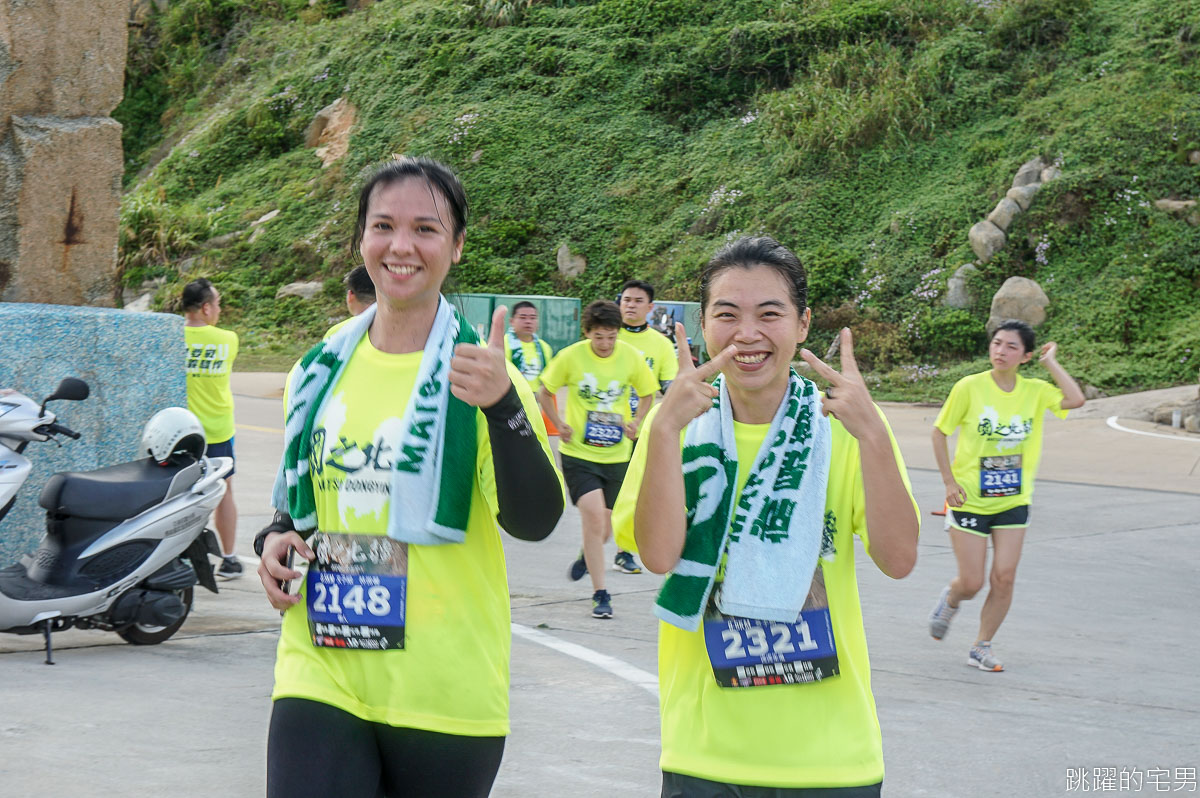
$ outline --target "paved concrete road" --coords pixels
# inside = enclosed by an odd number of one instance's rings
[[[1200,769],[1200,684],[1196,678],[1200,512],[1200,443],[1123,434],[1093,419],[1053,425],[1014,604],[995,646],[1009,670],[1001,674],[982,673],[964,665],[980,602],[968,604],[944,642],[929,639],[924,619],[938,591],[953,573],[953,557],[938,518],[925,514],[918,568],[899,583],[882,576],[859,550],[859,577],[887,764],[886,796],[1052,796],[1067,794],[1068,769],[1137,769],[1144,794],[1154,793],[1147,771],[1165,769],[1175,793],[1188,791],[1186,768]],[[109,633],[70,631],[56,636],[58,666],[43,666],[38,638],[0,637],[0,795],[161,796],[260,795],[278,615],[264,603],[254,576],[223,585],[220,596],[199,592],[192,616],[176,638],[156,647],[130,647]],[[494,795],[515,798],[657,795],[658,722],[653,683],[656,629],[650,611],[659,577],[607,574],[617,616],[609,622],[590,619],[589,587],[566,581],[565,569],[579,547],[579,516],[570,508],[555,533],[540,545],[506,539],[513,610],[512,731]],[[238,375],[239,551],[253,569],[249,539],[267,519],[266,498],[281,444],[277,379]],[[941,485],[927,450],[931,408],[887,407],[924,511],[941,504]]]

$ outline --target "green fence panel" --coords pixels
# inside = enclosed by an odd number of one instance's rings
[[[462,293],[447,295],[447,299],[463,314],[479,336],[486,339],[495,305],[495,295],[480,293]]]

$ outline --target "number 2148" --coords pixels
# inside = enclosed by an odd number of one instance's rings
[[[364,600],[364,590],[362,585],[352,585],[343,597],[337,584],[326,585],[320,582],[315,582],[314,587],[316,593],[312,606],[315,611],[342,614],[344,608],[358,615],[370,614],[376,616],[384,616],[390,612],[390,591],[384,586],[374,586],[368,589]]]

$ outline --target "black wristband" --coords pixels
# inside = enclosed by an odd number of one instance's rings
[[[271,533],[278,532],[283,533],[291,531],[295,531],[294,523],[289,515],[281,511],[277,511],[271,523],[256,534],[253,543],[253,549],[256,555],[260,558],[262,557],[266,539]]]

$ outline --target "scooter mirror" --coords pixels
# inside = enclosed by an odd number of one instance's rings
[[[69,377],[63,379],[53,393],[45,399],[43,405],[47,402],[54,400],[64,400],[79,401],[88,398],[90,391],[89,387],[86,382],[76,378]]]

